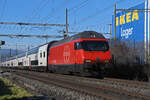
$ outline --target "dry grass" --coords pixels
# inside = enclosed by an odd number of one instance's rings
[[[33,95],[29,93],[22,88],[20,88],[20,87],[16,85],[11,83],[9,80],[2,78],[0,78],[0,100],[5,100],[16,99],[26,97],[30,97]]]

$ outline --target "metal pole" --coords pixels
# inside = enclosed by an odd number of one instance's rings
[[[0,63],[2,63],[2,57],[1,50],[2,52],[1,46],[0,44]]]
[[[114,6],[114,40],[116,40],[116,3]]]
[[[68,35],[68,9],[66,7],[66,32],[64,33],[64,37],[65,39]]]
[[[109,26],[111,37],[112,35],[112,24],[108,24]]]
[[[149,19],[150,12],[147,11],[148,15],[148,59],[149,61],[150,51],[150,47],[149,49],[150,43],[149,45],[150,39],[149,41],[150,35],[149,31],[150,32],[149,28],[150,28],[149,26],[150,24],[149,25],[150,17]],[[149,3],[148,5],[148,10],[149,8]]]
[[[110,28],[111,39],[110,40],[110,48],[112,45],[112,24],[108,24]]]
[[[48,38],[46,38],[46,43],[48,43]]]
[[[135,38],[134,41],[134,45],[133,43],[134,47],[134,49],[133,47],[134,51],[135,53],[136,47]]]
[[[144,45],[145,53],[144,51],[145,55],[145,63],[147,63],[147,26],[146,28],[147,24],[146,26],[147,22],[146,24],[147,20],[146,22],[147,18],[147,12],[145,12],[145,36],[144,43],[145,47]],[[145,9],[147,9],[147,0],[145,2]]]
[[[16,55],[18,55],[17,43],[16,44]]]
[[[30,50],[30,46],[28,44],[28,52]]]
[[[22,22],[18,23],[14,22],[0,22],[0,24],[4,24],[13,25],[25,25],[38,26],[58,26],[63,27],[67,25],[64,24],[49,24],[35,23],[26,23]]]
[[[11,47],[10,49],[10,58],[11,56]]]

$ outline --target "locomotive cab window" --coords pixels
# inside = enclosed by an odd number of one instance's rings
[[[83,41],[81,42],[76,42],[75,45],[75,50],[84,49],[86,51],[108,51],[109,50],[109,46],[107,42],[103,41]]]
[[[76,42],[75,45],[75,50],[77,50],[82,49],[82,45],[81,42]]]
[[[109,50],[109,46],[107,42],[103,41],[84,41],[83,40],[82,45],[85,51],[108,51]]]

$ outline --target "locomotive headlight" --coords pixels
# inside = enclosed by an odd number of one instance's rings
[[[109,60],[105,60],[105,63],[109,63]]]
[[[92,61],[87,59],[83,61],[86,63],[90,63]]]

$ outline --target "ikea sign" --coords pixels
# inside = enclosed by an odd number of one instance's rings
[[[134,12],[129,12],[118,17],[116,17],[116,26],[128,23],[132,23],[131,22],[139,20],[139,15],[137,10],[132,11]]]
[[[145,21],[146,23],[147,19],[145,19],[145,11],[138,11],[138,9],[145,9],[146,7],[146,5],[145,2],[141,3],[137,5],[136,5],[133,7],[127,9],[133,9],[130,11],[131,10],[127,11],[120,11],[119,13],[119,10],[116,14],[116,38],[118,38],[122,40],[126,40],[135,41],[139,42],[144,41],[145,31],[145,26],[146,28]],[[114,29],[114,15],[113,18],[113,26],[112,28]],[[113,37],[114,35],[114,30],[113,31]]]

